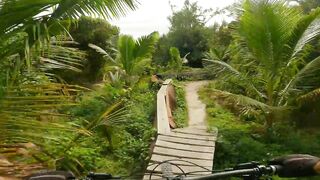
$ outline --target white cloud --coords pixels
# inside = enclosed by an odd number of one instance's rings
[[[172,14],[171,8],[169,4],[169,0],[139,0],[140,4],[137,10],[132,12],[129,12],[126,17],[121,17],[123,18],[113,20],[111,23],[120,27],[122,34],[128,34],[132,35],[136,37],[149,34],[154,31],[158,31],[162,34],[168,32],[170,24],[167,18]],[[222,8],[232,4],[236,0],[189,0],[192,2],[198,1],[199,5],[204,8],[210,8],[214,9],[218,8]],[[184,0],[170,0],[171,4],[175,5],[179,10],[183,6]],[[217,17],[214,21],[221,21],[227,17]]]

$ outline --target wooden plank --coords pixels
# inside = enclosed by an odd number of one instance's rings
[[[159,173],[155,173],[157,172],[153,173],[152,172],[151,179],[150,178],[150,173],[145,173],[144,178],[143,176],[143,180],[157,180],[161,179],[162,177],[162,172],[161,174]]]
[[[182,144],[170,142],[163,141],[161,140],[157,140],[156,142],[156,146],[164,147],[167,148],[183,150],[187,150],[197,152],[202,152],[213,153],[215,149],[214,147],[209,147],[193,145],[186,144]]]
[[[161,84],[163,85],[167,85],[171,84],[172,80],[173,79],[167,79]]]
[[[189,151],[179,150],[164,148],[156,146],[154,149],[153,154],[169,155],[170,156],[179,157],[184,158],[184,157],[188,158],[199,159],[213,160],[213,153],[205,153],[195,152]]]
[[[215,133],[206,132],[208,131],[206,130],[199,129],[193,128],[178,128],[180,129],[175,129],[170,132],[176,132],[180,133],[191,134],[201,136],[215,136]]]
[[[188,134],[176,132],[170,132],[172,133],[168,134],[168,136],[181,137],[181,138],[190,139],[200,140],[211,141],[216,141],[216,137],[212,135],[213,136],[201,136],[192,134]]]
[[[197,166],[187,166],[179,165],[180,168],[186,173],[194,172],[199,171],[201,171],[201,174],[209,174],[212,172],[207,172],[211,170],[201,168]],[[159,166],[154,170],[153,169],[158,165],[156,164],[152,165],[147,168],[147,170],[150,174],[151,171],[160,173],[162,172],[161,167],[161,165]],[[173,165],[172,166],[172,172],[175,174],[183,174],[183,172],[177,167]]]
[[[199,140],[186,139],[175,137],[160,135],[159,134],[157,139],[160,140],[168,142],[172,142],[181,144],[196,145],[200,146],[213,147],[215,146],[215,142],[211,141]]]
[[[158,134],[169,134],[171,131],[169,123],[168,113],[166,101],[167,91],[168,86],[171,82],[173,80],[169,79],[165,81],[160,89],[157,94],[157,126]]]
[[[169,124],[168,114],[165,100],[166,88],[167,87],[162,87],[159,91],[157,95],[157,126],[158,134],[168,134],[171,132]]]
[[[158,163],[171,160],[177,160],[173,163],[180,165],[193,166],[193,165],[184,161],[188,161],[195,164],[209,168],[212,168],[213,162],[212,160],[204,160],[194,159],[183,157],[185,158],[171,156],[165,155],[163,155],[153,154],[150,161],[153,162]],[[177,161],[179,160],[185,160],[183,161]]]

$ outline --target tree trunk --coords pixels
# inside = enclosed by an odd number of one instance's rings
[[[266,114],[266,118],[265,127],[267,130],[270,129],[272,129],[274,121],[274,116],[272,112],[270,112]]]

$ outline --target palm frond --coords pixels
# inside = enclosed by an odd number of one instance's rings
[[[34,118],[29,118],[24,115],[10,115],[6,116],[7,112],[0,112],[1,116],[0,121],[2,135],[0,135],[0,143],[7,142],[31,142],[35,144],[45,140],[49,140],[56,144],[61,144],[63,138],[69,139],[72,137],[60,137],[56,135],[60,132],[64,132],[68,135],[68,132],[72,134],[77,134],[90,135],[91,133],[85,129],[74,126],[64,123],[63,125],[58,123],[50,122],[39,121],[37,118],[33,117]]]
[[[123,35],[122,37],[121,35],[118,41],[118,50],[119,54],[118,55],[117,60],[121,65],[126,72],[127,74],[131,75],[134,64],[135,57],[134,53],[135,45],[136,47],[135,41],[132,36]]]
[[[297,92],[314,90],[316,88],[320,86],[320,75],[319,77],[320,71],[320,57],[318,57],[313,60],[304,66],[304,68],[299,71],[289,82],[284,89],[281,94],[284,96],[288,94],[289,93],[293,93]]]
[[[0,145],[14,145],[18,143],[31,143],[40,148],[47,147],[48,144],[52,145],[61,146],[66,142],[70,142],[76,133],[84,136],[92,135],[90,131],[75,124],[66,122],[71,117],[57,110],[63,107],[76,106],[75,98],[78,93],[83,92],[86,88],[64,84],[52,83],[32,82],[28,81],[15,86],[5,87],[3,95],[0,98],[0,129],[2,133],[0,136]],[[39,149],[38,154],[42,154],[41,157],[45,159],[52,159],[51,155],[44,152],[43,149]],[[0,147],[0,151],[6,150],[6,147]],[[41,163],[45,161],[40,158]],[[33,157],[27,157],[30,158],[34,161]]]
[[[113,125],[118,123],[120,124],[124,122],[127,115],[128,114],[123,107],[122,108],[123,102],[121,101],[116,103],[115,103],[112,105],[106,108],[106,109],[99,117],[88,123],[84,129],[89,132],[93,130],[98,127],[102,126],[103,125],[108,126]],[[70,140],[68,145],[65,150],[66,151],[70,150],[72,148],[76,141],[77,141],[86,134],[82,134],[78,133],[77,135]]]
[[[292,34],[289,38],[288,47],[290,47],[288,50],[292,52],[285,51],[282,53],[292,56],[287,58],[292,58],[298,54],[303,48],[305,45],[311,41],[320,34],[320,8],[318,8],[310,13],[310,14],[303,17],[297,24]]]
[[[69,17],[67,18],[75,19],[82,15],[99,16],[101,16],[105,18],[118,17],[124,15],[125,15],[128,10],[133,10],[137,7],[137,2],[134,0],[60,0],[58,6],[52,14],[51,18]]]
[[[108,125],[114,123],[115,123],[119,120],[121,120],[125,119],[126,116],[127,118],[127,113],[123,107],[123,103],[124,102],[120,101],[107,108],[100,116],[100,117],[93,121],[88,125],[88,129],[90,130],[102,125]]]
[[[55,5],[60,2],[57,0],[54,1],[50,0],[18,0],[14,1],[10,0],[4,0],[0,1],[0,19],[1,23],[0,28],[0,36],[7,32],[9,32],[16,28],[20,27],[25,23],[28,21],[37,19],[41,18],[36,16],[39,15],[39,14],[45,12]]]
[[[212,60],[203,60],[213,64],[207,67],[210,68],[211,73],[213,71],[214,73],[223,77],[224,78],[235,77],[239,79],[240,81],[245,83],[249,86],[246,87],[249,88],[253,89],[256,94],[260,97],[262,98],[266,98],[266,95],[265,95],[258,90],[250,80],[250,79],[234,68],[230,65],[222,61]]]
[[[110,55],[110,53],[109,53],[100,47],[94,44],[89,43],[88,46],[90,48],[94,50],[98,53],[100,54],[109,60],[110,60],[115,63],[115,61]]]
[[[54,83],[46,83],[48,84],[26,85],[20,85],[15,87],[11,87],[5,90],[5,95],[1,98],[0,105],[1,109],[0,112],[6,112],[6,114],[10,114],[11,111],[13,115],[15,114],[22,113],[26,116],[30,114],[44,110],[48,110],[53,109],[57,107],[72,106],[76,105],[74,101],[74,96],[79,92],[84,92],[85,88],[69,85]]]
[[[158,41],[159,39],[159,35],[156,31],[155,33],[151,33],[150,35],[141,37],[136,41],[135,56],[136,58],[140,57],[141,58],[150,58],[150,57],[155,50],[155,45]]]
[[[241,76],[241,73],[237,70],[227,63],[222,61],[216,60],[203,59],[205,60],[203,61],[209,62],[211,64],[210,68],[214,68],[212,69],[216,72],[213,72],[218,74],[225,73],[231,75],[237,76]]]
[[[218,60],[219,61],[223,61],[227,60],[228,57],[230,52],[229,46],[227,47],[213,48],[207,53],[205,53],[205,57],[208,59]]]
[[[151,33],[150,35],[142,37],[137,40],[136,40],[131,36],[126,35],[120,36],[119,40],[118,41],[118,50],[117,65],[123,69],[127,75],[131,76],[132,75],[136,75],[137,73],[141,73],[141,67],[146,65],[148,64],[142,64],[143,62],[148,63],[146,62],[150,62],[150,58],[155,49],[155,46],[159,38],[159,37],[158,33]]]
[[[288,38],[290,38],[297,23],[301,18],[301,12],[293,8],[288,8],[284,1],[278,0],[277,1],[263,0],[259,1],[253,0],[247,0],[244,4],[244,10],[243,14],[240,19],[240,23],[238,32],[245,42],[249,50],[253,55],[258,62],[263,64],[268,71],[273,73],[276,76],[279,72],[279,68],[285,65],[288,59],[283,59],[282,51],[286,49]]]
[[[8,0],[2,0],[0,3],[0,21],[2,22],[0,26],[0,32],[2,33],[10,31],[14,29],[23,25],[28,22],[37,21],[46,18],[55,19],[68,18],[75,19],[82,15],[102,16],[106,18],[114,17],[118,17],[125,14],[129,10],[134,10],[138,3],[134,0],[14,0],[16,1]]]
[[[211,90],[220,98],[221,98],[230,103],[234,104],[234,106],[242,106],[240,107],[244,110],[247,109],[256,110],[258,109],[263,111],[265,112],[269,112],[273,110],[275,108],[255,99],[251,98],[247,96],[236,94],[235,94],[225,91],[218,90],[216,89]]]
[[[57,45],[49,45],[48,49],[44,51],[39,59],[39,65],[38,65],[41,70],[45,72],[47,71],[61,69],[66,69],[71,70],[77,72],[81,72],[83,68],[85,61],[86,63],[87,54],[86,52],[74,47],[69,47]]]
[[[319,100],[320,96],[320,88],[314,90],[310,92],[309,92],[306,94],[299,96],[296,101],[301,104],[310,104],[311,102],[315,102]]]

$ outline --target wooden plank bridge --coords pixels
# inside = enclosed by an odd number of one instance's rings
[[[172,94],[168,93],[172,89],[171,80],[166,80],[163,84],[157,95],[157,128],[158,132],[157,139],[154,146],[149,164],[143,178],[144,180],[151,179],[161,179],[162,175],[162,172],[160,163],[168,161],[172,164],[172,172],[175,174],[181,174],[194,172],[198,175],[202,175],[209,174],[212,169],[217,131],[211,132],[209,133],[203,120],[199,122],[198,118],[205,118],[203,117],[199,117],[198,113],[193,113],[190,109],[197,111],[201,110],[195,104],[191,104],[195,101],[189,102],[191,101],[187,99],[189,111],[189,119],[197,119],[195,123],[189,123],[189,127],[178,129],[171,129],[175,126],[172,118],[172,114],[171,110],[174,102],[173,100]],[[190,98],[198,98],[197,94],[196,96]]]

